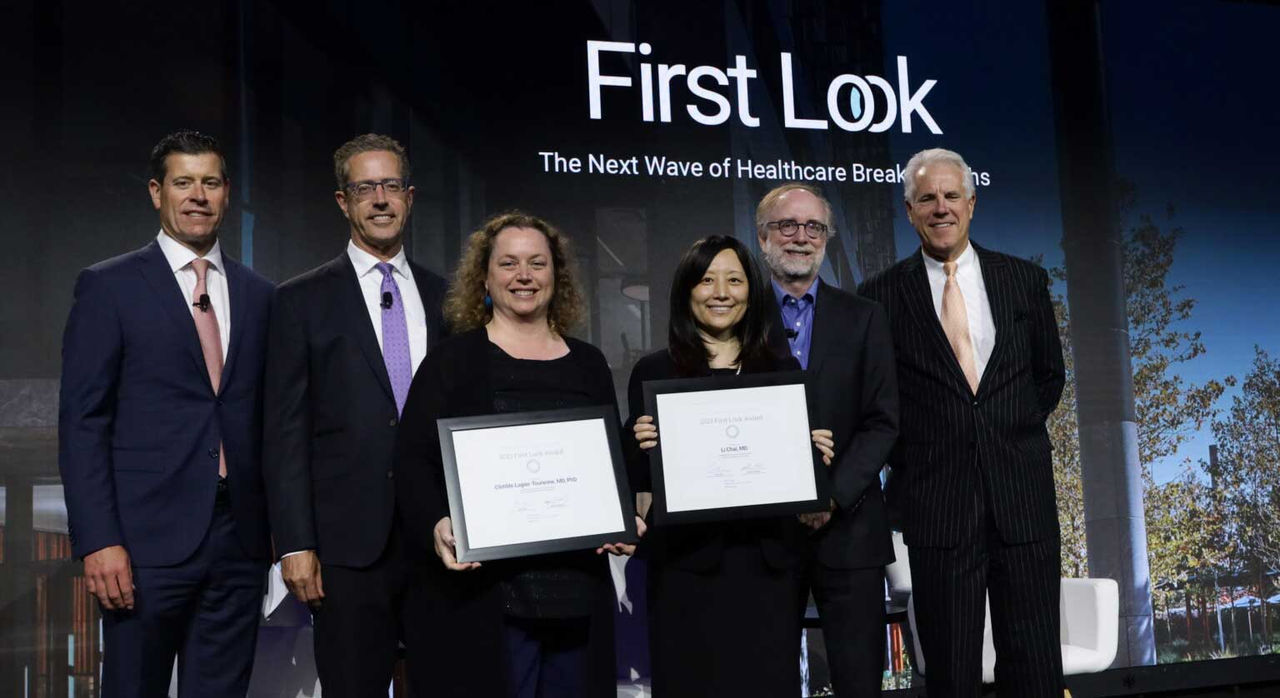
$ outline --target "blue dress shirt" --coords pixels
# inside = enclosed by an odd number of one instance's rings
[[[799,299],[785,291],[775,280],[771,280],[774,293],[781,311],[783,328],[787,335],[791,353],[799,362],[803,368],[807,368],[812,336],[812,329],[816,299],[816,290],[820,280],[816,279]]]

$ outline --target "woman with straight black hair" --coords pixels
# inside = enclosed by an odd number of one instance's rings
[[[679,263],[673,278],[670,306],[667,351],[681,376],[709,375],[709,361],[707,337],[711,330],[709,325],[698,323],[690,296],[702,283],[709,268],[721,252],[730,251],[737,259],[743,282],[740,286],[731,278],[727,279],[726,290],[740,287],[745,288],[745,302],[736,303],[742,310],[736,322],[723,324],[738,349],[734,355],[724,354],[721,368],[731,368],[734,361],[743,365],[743,372],[751,373],[781,370],[799,369],[799,365],[779,367],[778,362],[788,359],[785,353],[776,352],[768,346],[768,333],[775,314],[766,311],[773,302],[768,279],[743,243],[735,237],[716,235],[701,239],[689,249]]]
[[[805,530],[792,515],[731,522],[651,527],[638,552],[649,561],[649,623],[654,695],[662,697],[736,695],[792,695],[799,689],[798,618],[795,609],[799,592],[797,551]],[[635,492],[651,492],[647,451],[660,443],[653,417],[644,414],[643,382],[658,379],[799,370],[797,360],[769,347],[769,328],[777,313],[768,282],[748,249],[734,237],[715,235],[696,242],[682,257],[671,284],[668,347],[642,358],[632,371],[628,393],[633,439],[627,439],[628,462]],[[813,441],[829,465],[832,454],[831,432],[821,429],[813,431]]]

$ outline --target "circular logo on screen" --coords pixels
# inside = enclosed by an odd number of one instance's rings
[[[526,463],[526,467],[528,471],[532,473],[536,473],[540,471],[541,465],[539,461],[535,459],[531,459]]]
[[[736,425],[731,424],[726,427],[725,432],[726,436],[730,438],[737,438],[740,433],[740,428]]]

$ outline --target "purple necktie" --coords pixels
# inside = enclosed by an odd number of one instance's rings
[[[413,375],[407,326],[401,294],[393,275],[393,267],[390,263],[382,262],[375,266],[383,275],[380,294],[384,299],[389,293],[392,301],[389,308],[383,302],[381,311],[382,327],[382,351],[385,364],[391,384],[398,414],[402,412]]]

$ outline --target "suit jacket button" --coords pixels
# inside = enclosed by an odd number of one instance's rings
[[[386,474],[386,478],[389,479],[393,479],[394,475],[394,471],[388,470]]]
[[[972,406],[976,408],[977,407],[979,406],[979,401],[976,399],[975,398],[972,402]]]
[[[398,422],[397,418],[396,417],[392,417],[389,421],[389,426],[392,427],[396,427]]]
[[[219,457],[219,453],[218,449],[209,449],[208,452],[209,457],[213,459],[217,459]]]

